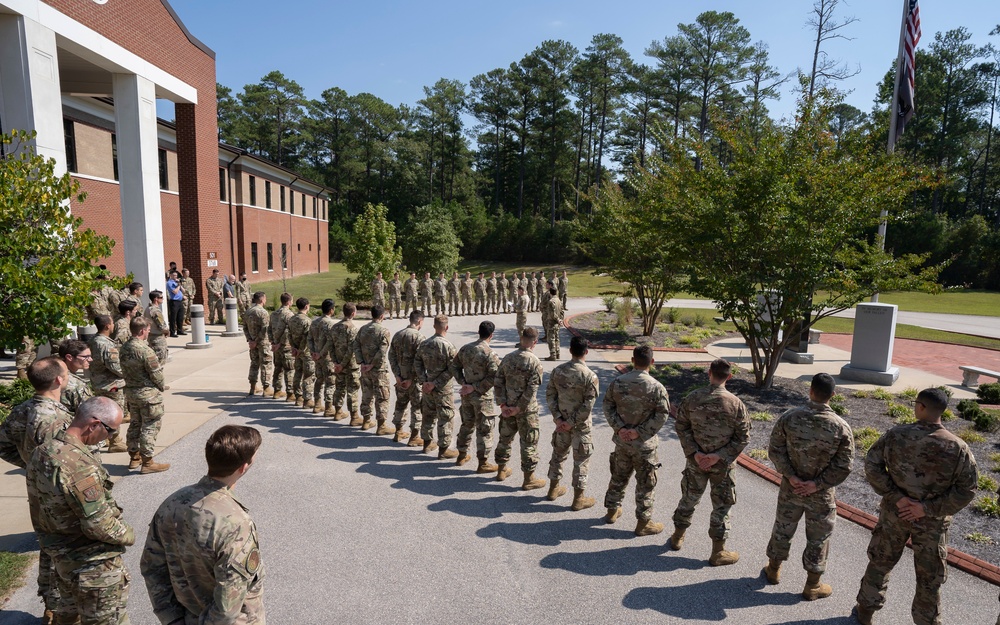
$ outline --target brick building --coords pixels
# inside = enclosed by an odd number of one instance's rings
[[[70,205],[85,225],[116,240],[114,254],[104,261],[114,273],[131,272],[149,288],[164,288],[164,269],[171,260],[189,269],[200,286],[216,266],[224,273],[248,273],[252,282],[327,270],[328,196],[324,188],[272,163],[218,142],[215,54],[188,31],[166,0],[0,0],[0,129],[8,133],[15,128],[36,130],[36,151],[56,161],[57,173],[70,171],[88,194],[84,203]],[[173,101],[175,122],[156,119],[156,100]]]

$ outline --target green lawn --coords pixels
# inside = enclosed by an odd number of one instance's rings
[[[973,290],[949,290],[935,295],[916,292],[891,292],[880,295],[879,302],[898,305],[901,311],[940,313],[991,316],[1000,316],[1000,292]]]
[[[0,551],[0,606],[4,603],[16,589],[23,585],[24,576],[33,559],[32,554],[25,554]]]
[[[253,290],[262,290],[268,295],[268,308],[276,306],[281,293],[286,289],[294,298],[307,297],[317,310],[322,300],[331,297],[339,301],[336,291],[344,285],[347,278],[351,276],[342,263],[330,263],[330,269],[327,273],[307,275],[288,279],[284,284],[281,280],[271,281],[255,284]]]

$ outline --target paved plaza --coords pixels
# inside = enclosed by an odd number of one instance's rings
[[[654,519],[669,525],[664,535],[635,538],[632,488],[626,497],[623,517],[614,525],[603,524],[601,503],[608,483],[611,434],[598,404],[594,414],[595,453],[591,462],[588,492],[599,500],[596,508],[571,513],[569,494],[552,503],[544,500],[545,490],[520,492],[521,473],[514,453],[514,475],[502,484],[474,472],[474,462],[461,467],[408,447],[278,401],[245,397],[248,359],[244,340],[212,336],[213,349],[182,350],[180,339],[172,340],[164,428],[159,441],[167,448],[156,457],[173,465],[167,473],[121,477],[113,492],[142,540],[125,555],[132,577],[129,606],[132,624],[156,624],[137,565],[146,527],[157,505],[172,491],[198,480],[204,474],[203,443],[213,430],[226,423],[250,424],[263,430],[264,441],[254,466],[235,490],[258,524],[265,571],[265,602],[269,622],[278,624],[377,623],[709,623],[727,620],[748,624],[846,624],[866,561],[867,530],[839,518],[825,580],[835,587],[832,598],[806,603],[799,595],[806,577],[797,558],[805,543],[801,527],[780,586],[766,586],[761,576],[778,488],[743,469],[738,469],[738,502],[733,511],[733,536],[728,546],[743,555],[735,566],[714,568],[707,564],[711,543],[707,535],[709,500],[703,500],[682,551],[666,550],[671,514],[677,502],[683,458],[670,421],[661,433],[660,470]],[[945,623],[991,624],[999,608],[996,587],[953,569],[944,590]],[[30,550],[33,540],[25,509],[23,472],[9,468],[0,477],[0,549]],[[891,580],[887,607],[876,618],[883,624],[908,623],[914,582],[911,554],[907,552]],[[0,612],[0,625],[35,623],[42,610],[32,578]],[[798,378],[822,369],[836,373],[849,354],[825,344],[812,367],[783,364],[779,376]],[[603,394],[625,352],[592,353],[587,362],[598,373]],[[453,317],[448,338],[458,346],[472,340],[481,317]],[[493,345],[502,357],[515,346],[514,315],[502,315]],[[901,380],[905,385],[958,384],[956,380],[904,367]],[[541,475],[546,472],[553,426],[542,401]],[[107,456],[113,476],[125,476],[126,454]],[[588,300],[570,300],[570,314],[601,307]],[[738,360],[740,347],[730,342],[711,351]],[[657,353],[656,358],[691,362],[693,355]],[[392,333],[404,326],[400,319],[386,323]],[[562,331],[563,355],[568,354],[569,333]],[[539,344],[535,353],[544,358],[547,349]],[[543,362],[547,375],[557,363]]]

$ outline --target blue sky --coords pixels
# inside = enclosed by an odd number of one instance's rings
[[[652,63],[642,52],[652,41],[676,34],[677,23],[691,23],[702,10],[732,11],[756,40],[763,40],[770,45],[772,63],[786,74],[811,63],[812,37],[805,24],[813,0],[730,0],[644,1],[546,0],[497,2],[438,0],[434,2],[297,0],[224,2],[217,0],[170,0],[190,31],[217,52],[217,80],[237,91],[275,68],[299,83],[311,99],[335,85],[350,93],[369,92],[393,104],[413,104],[423,96],[422,88],[443,77],[467,82],[475,75],[519,60],[545,39],[564,39],[583,51],[595,33],[618,34],[635,60]],[[851,0],[838,14],[856,16],[860,21],[846,29],[854,41],[834,41],[828,48],[832,56],[862,67],[860,74],[842,85],[853,90],[847,101],[866,111],[870,110],[876,86],[896,55],[902,3],[896,0]],[[1000,46],[1000,38],[987,35],[1000,21],[996,0],[925,0],[920,3],[923,28],[922,49],[932,41],[935,32],[966,26],[980,45],[992,40]],[[778,117],[790,113],[795,102],[788,92],[769,107]]]

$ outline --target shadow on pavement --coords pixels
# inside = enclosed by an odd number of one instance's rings
[[[566,541],[609,539],[609,531],[601,529],[606,525],[602,518],[589,516],[587,518],[567,519],[527,523],[509,523],[501,522],[488,525],[478,530],[475,534],[482,538],[501,538],[528,545],[556,547]]]
[[[0,551],[6,551],[16,553],[26,553],[36,551],[39,549],[37,538],[35,533],[32,531],[15,534],[11,534],[0,537]]]
[[[178,396],[190,398],[211,404],[209,408],[215,410],[224,410],[232,408],[239,401],[246,398],[246,394],[241,392],[229,391],[181,391],[174,394]],[[268,400],[273,404],[275,400]]]
[[[700,621],[721,621],[727,619],[727,610],[768,606],[790,606],[799,604],[804,601],[798,593],[766,593],[760,591],[766,587],[766,581],[761,577],[737,579],[716,579],[684,586],[635,588],[625,596],[622,603],[624,607],[637,610],[654,610],[667,616]],[[707,566],[707,562],[699,561],[699,566]],[[713,597],[713,601],[706,601],[705,597]],[[851,622],[838,620],[833,622]]]
[[[856,625],[857,621],[852,616],[840,616],[823,619],[796,620],[779,623],[775,623],[774,625]]]
[[[641,572],[663,573],[679,570],[697,570],[710,566],[707,561],[675,555],[664,544],[655,544],[620,548],[593,552],[567,552],[550,554],[540,561],[542,568],[563,570],[573,573],[592,576],[631,576]],[[622,538],[635,538],[632,531],[618,530]],[[648,589],[658,591],[671,589]],[[702,595],[698,600],[705,600]]]
[[[2,612],[2,623],[5,625],[26,625],[40,622],[40,617],[20,610],[16,610],[4,609]]]
[[[519,487],[513,477],[502,483],[493,480],[493,473],[480,477],[485,477],[494,492],[510,492],[516,489],[517,494],[510,494],[471,500],[465,499],[445,499],[429,504],[427,509],[431,511],[448,511],[462,516],[478,518],[500,518],[507,514],[520,513],[553,512],[565,511],[565,507],[554,505],[543,498],[544,491],[538,491],[539,497],[524,493],[520,493]]]

